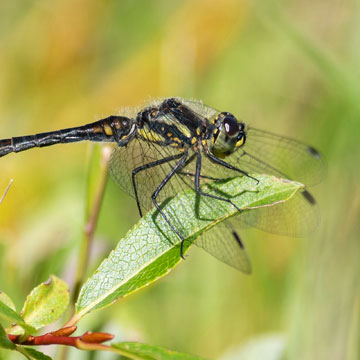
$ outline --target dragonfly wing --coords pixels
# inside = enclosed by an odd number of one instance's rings
[[[131,196],[135,197],[133,182],[133,171],[142,167],[147,164],[154,164],[166,158],[180,154],[177,150],[168,146],[164,147],[156,144],[137,139],[135,139],[125,147],[119,147],[115,148],[112,154],[110,162],[110,174],[117,184],[127,193]],[[137,172],[134,179],[141,208],[143,213],[155,207],[151,197],[159,185],[170,172],[180,159],[176,159],[147,168]],[[178,176],[174,176],[159,193],[157,200],[159,204],[178,193],[192,185],[188,178],[183,180]]]
[[[279,177],[298,181],[308,186],[314,185],[321,181],[326,171],[326,164],[321,154],[311,147],[296,140],[249,127],[245,145],[226,158],[227,162],[249,173],[261,173],[272,174]],[[269,207],[260,208],[246,212],[239,217],[239,221],[268,232],[282,235],[297,236],[303,236],[313,231],[319,223],[319,213],[317,204],[307,189],[296,194],[288,201]]]
[[[238,234],[233,228],[229,220],[228,220],[218,225],[217,225],[205,233],[195,241],[195,244],[200,247],[219,260],[240,271],[246,273],[251,273],[251,264],[243,243]]]
[[[308,186],[312,186],[318,184],[324,177],[326,170],[326,165],[323,156],[315,149],[303,143],[290,138],[281,136],[268,132],[249,127],[246,133],[247,136],[245,145],[231,156],[231,161],[235,161],[240,167],[248,168],[250,172],[256,170],[272,174],[300,182]]]
[[[201,116],[209,120],[210,119],[216,116],[219,112],[219,111],[213,108],[206,105],[201,101],[197,100],[188,100],[180,99],[181,102],[190,108],[199,116]]]
[[[319,213],[318,206],[309,202],[305,197],[302,192],[298,192],[290,199],[284,202],[272,206],[264,207],[244,212],[239,219],[241,221],[252,227],[255,227],[261,230],[276,234],[288,236],[301,237],[306,235],[314,231],[319,223],[320,218]]]

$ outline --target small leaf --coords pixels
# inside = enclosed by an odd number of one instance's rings
[[[199,360],[204,359],[197,356],[194,356],[189,354],[176,352],[165,348],[156,346],[152,346],[145,344],[133,342],[122,342],[124,343],[112,344],[112,348],[116,349],[120,355],[126,356],[132,359],[157,360]]]
[[[16,345],[11,341],[9,339],[4,329],[0,323],[0,347],[2,348],[9,349],[11,350],[16,348]]]
[[[114,337],[115,336],[107,333],[95,332],[96,333],[91,332],[88,332],[81,336],[80,339],[82,342],[89,343],[100,343],[112,340]]]
[[[18,351],[23,354],[23,355],[29,359],[34,360],[52,360],[52,358],[48,356],[43,353],[38,351],[33,348],[27,347],[22,347],[18,346],[17,348],[17,352]]]
[[[145,215],[134,228],[129,231],[125,237],[102,263],[98,269],[82,288],[76,306],[76,314],[73,321],[76,321],[89,311],[107,306],[120,297],[125,296],[147,285],[166,274],[181,260],[180,253],[180,240],[158,212],[154,210]],[[190,189],[177,195],[168,201],[163,210],[176,228],[180,229],[185,238],[184,251],[186,251],[196,238],[220,222],[236,215],[241,216],[231,203],[223,202],[219,206],[219,201],[208,197],[202,197],[199,205],[196,193]],[[304,185],[266,175],[254,175],[259,181],[259,185],[254,185],[254,181],[246,177],[239,177],[225,181],[212,184],[206,188],[207,192],[211,191],[227,195],[237,207],[247,211],[251,209],[270,205],[285,201],[292,197]],[[196,216],[190,209],[197,209],[201,216]]]
[[[57,320],[66,310],[69,302],[69,292],[68,285],[62,280],[53,275],[51,275],[49,279],[32,290],[30,294],[27,297],[22,311],[22,315],[25,321],[36,329],[39,329]]]
[[[32,333],[36,332],[36,328],[35,330],[31,325],[25,323],[21,316],[9,307],[3,303],[1,301],[0,304],[0,320],[2,320],[11,323],[15,323],[25,330],[30,333]]]
[[[68,326],[70,327],[65,327],[55,331],[51,332],[51,335],[54,336],[69,336],[73,334],[77,329],[77,327],[75,326]]]
[[[16,308],[13,302],[9,296],[7,294],[0,290],[0,302],[1,302],[6,305],[14,311],[16,312]]]

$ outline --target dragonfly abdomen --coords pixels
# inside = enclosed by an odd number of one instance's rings
[[[0,140],[0,157],[12,152],[18,152],[30,149],[36,147],[43,147],[63,143],[61,144],[83,141],[87,140],[95,142],[117,142],[119,146],[125,145],[132,137],[135,127],[135,126],[132,120],[121,116],[111,116],[109,117],[83,126],[42,133]]]

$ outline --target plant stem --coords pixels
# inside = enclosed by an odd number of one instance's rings
[[[79,254],[79,258],[72,299],[72,303],[74,304],[77,298],[87,270],[90,249],[97,223],[106,186],[108,177],[108,170],[111,151],[111,146],[104,146],[101,151],[100,168],[100,174],[96,185],[95,196],[91,205],[90,202],[90,196],[87,196],[87,200],[86,209],[89,209],[86,214],[85,224],[83,238]],[[89,191],[89,182],[88,184],[88,193]]]
[[[1,198],[0,199],[0,204],[1,204],[5,197],[10,187],[13,182],[13,179],[11,179],[4,192]]]
[[[57,331],[38,336],[30,336],[24,341],[18,341],[21,337],[17,335],[8,335],[8,337],[12,342],[16,344],[32,346],[47,345],[63,345],[75,347],[79,348],[79,344],[87,345],[91,345],[100,344],[106,341],[112,340],[114,337],[112,334],[96,332],[97,333],[87,332],[80,336],[74,336],[76,337],[69,336],[76,330],[76,326],[68,328],[61,329]]]

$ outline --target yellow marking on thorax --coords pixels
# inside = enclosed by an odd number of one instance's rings
[[[151,130],[144,128],[140,129],[138,129],[138,134],[145,140],[152,142],[158,143],[163,141],[164,139],[162,136],[155,132]]]
[[[180,132],[185,136],[189,138],[191,135],[191,133],[189,129],[184,125],[180,123],[177,123],[176,125]]]
[[[219,132],[218,128],[217,130],[216,128],[213,133],[212,140],[212,144],[216,143],[215,142],[215,138]]]

